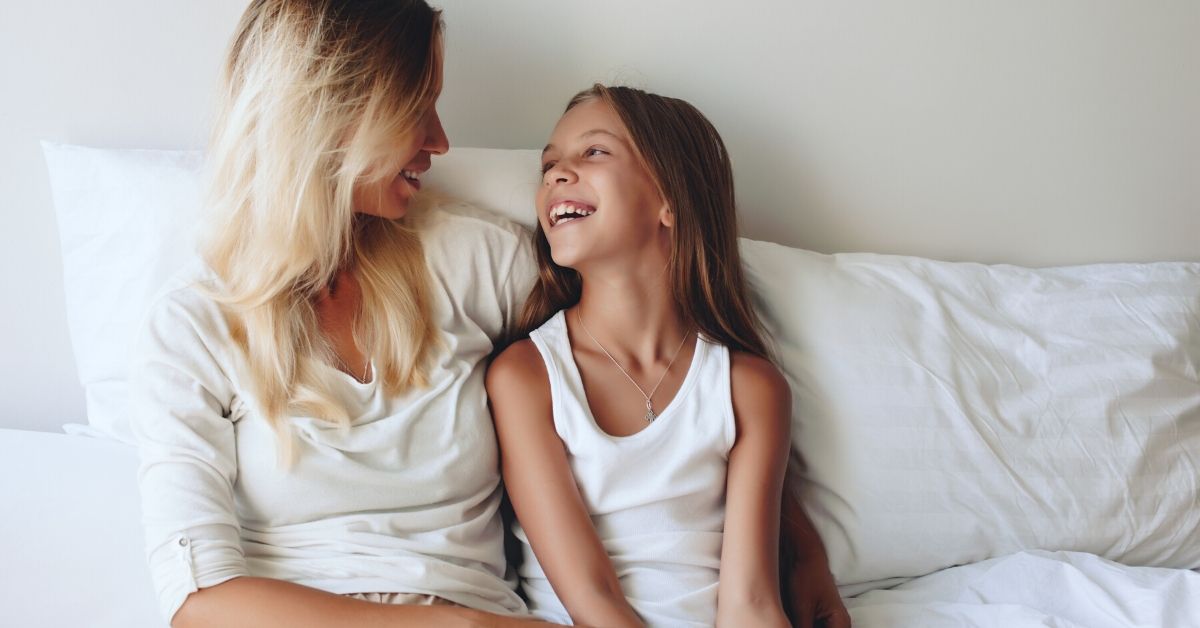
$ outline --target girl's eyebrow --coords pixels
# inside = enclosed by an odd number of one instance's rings
[[[611,137],[616,141],[624,143],[624,140],[619,136],[608,130],[600,128],[596,128],[585,132],[579,135],[580,140],[594,135],[601,134],[607,135]],[[556,147],[552,144],[547,144],[543,149],[542,153],[543,155]]]

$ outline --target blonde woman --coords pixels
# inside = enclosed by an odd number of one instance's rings
[[[524,625],[525,608],[504,562],[497,449],[483,390],[483,362],[531,284],[532,262],[519,230],[461,206],[422,209],[415,201],[422,173],[449,147],[434,106],[441,85],[441,16],[422,1],[254,0],[238,26],[225,69],[222,107],[210,148],[212,229],[198,265],[169,285],[151,312],[136,356],[134,424],[142,459],[140,478],[150,566],[164,613],[175,626]]]
[[[168,285],[150,313],[135,355],[133,424],[142,458],[140,482],[150,568],[164,614],[176,626],[384,626],[527,625],[526,608],[504,559],[499,458],[483,385],[483,367],[497,337],[513,324],[536,271],[527,237],[518,228],[458,204],[432,205],[418,196],[421,175],[448,146],[435,109],[441,78],[441,15],[419,0],[253,0],[237,28],[225,69],[221,106],[207,158],[213,171],[210,230],[199,263]],[[823,583],[837,600],[824,559],[796,562]]]

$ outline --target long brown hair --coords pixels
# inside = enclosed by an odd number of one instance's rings
[[[735,350],[766,358],[770,356],[762,334],[762,326],[749,300],[738,250],[736,208],[732,168],[724,143],[712,123],[697,109],[685,101],[628,87],[596,85],[573,96],[565,111],[590,100],[602,100],[616,112],[629,133],[639,157],[675,216],[667,273],[674,301],[682,317],[708,339]],[[575,270],[557,265],[552,259],[548,241],[539,223],[533,235],[540,274],[519,318],[515,337],[526,336],[560,310],[576,305],[580,298],[583,282]]]

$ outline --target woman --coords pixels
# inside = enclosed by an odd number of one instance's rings
[[[448,145],[434,106],[441,84],[440,16],[421,1],[256,0],[242,18],[226,65],[222,107],[211,146],[213,228],[202,251],[203,263],[169,285],[151,312],[135,365],[135,426],[143,462],[140,478],[150,564],[165,614],[178,626],[431,625],[520,624],[525,608],[503,559],[498,460],[482,385],[483,362],[527,287],[527,271],[505,281],[509,267],[529,267],[520,231],[458,206],[422,212],[415,202],[421,175]]]
[[[150,566],[164,612],[176,626],[523,625],[525,608],[503,559],[498,455],[483,390],[483,364],[532,283],[533,262],[521,230],[463,206],[424,207],[419,200],[420,176],[448,145],[434,106],[441,84],[441,24],[439,14],[419,0],[254,0],[246,10],[232,43],[209,158],[212,170],[211,229],[199,264],[167,286],[149,315],[134,364],[133,421],[142,458],[140,478]]]

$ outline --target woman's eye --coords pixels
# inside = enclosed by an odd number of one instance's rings
[[[584,154],[585,156],[589,157],[601,154],[608,154],[606,150],[599,148],[593,147],[586,150]]]
[[[547,162],[542,164],[541,169],[541,174],[544,175],[555,165],[555,162]]]

